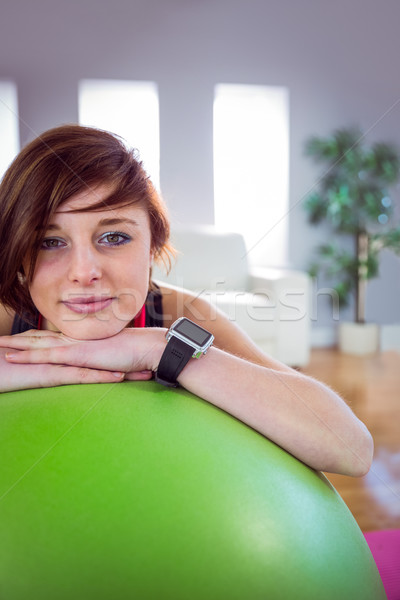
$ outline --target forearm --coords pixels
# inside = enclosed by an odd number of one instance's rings
[[[77,366],[71,366],[65,365],[40,363],[36,364],[13,364],[5,358],[7,351],[14,353],[15,349],[4,347],[0,349],[0,393],[37,388],[52,387],[62,385],[88,383],[113,383],[123,380],[124,373],[113,373],[107,370],[99,370]]]
[[[355,416],[347,405],[331,390],[322,384],[295,371],[280,372],[257,365],[212,348],[207,355],[198,360],[191,360],[182,372],[178,380],[182,386],[236,417],[279,445],[314,469],[357,476],[365,474],[371,465],[373,446],[372,439],[366,428]]]

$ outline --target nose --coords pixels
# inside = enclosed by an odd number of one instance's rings
[[[89,245],[73,249],[69,256],[68,275],[69,279],[71,282],[86,286],[98,281],[102,276],[102,271],[100,259],[95,250]]]

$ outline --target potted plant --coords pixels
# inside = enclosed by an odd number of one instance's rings
[[[335,234],[329,242],[318,247],[318,257],[311,266],[310,274],[315,277],[320,273],[331,280],[339,300],[339,306],[347,305],[354,298],[355,314],[354,323],[342,323],[339,327],[339,345],[343,351],[359,354],[377,351],[379,332],[376,324],[366,324],[366,289],[368,280],[378,275],[380,250],[387,247],[400,255],[400,225],[392,222],[396,220],[390,189],[398,180],[400,173],[400,157],[396,147],[386,143],[376,143],[368,147],[360,130],[350,128],[337,130],[328,138],[312,137],[306,142],[306,154],[325,166],[324,171],[318,182],[317,187],[306,199],[305,207],[312,225],[327,221]],[[353,249],[349,252],[340,244],[344,236],[351,237],[353,241]]]

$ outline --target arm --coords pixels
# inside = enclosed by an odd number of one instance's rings
[[[98,370],[77,366],[72,366],[55,364],[51,365],[43,363],[33,364],[12,364],[4,358],[7,352],[11,352],[19,340],[36,338],[44,333],[35,330],[18,335],[10,336],[14,315],[6,310],[0,304],[0,337],[0,358],[0,393],[25,389],[84,383],[115,382],[123,379],[124,373],[113,373],[108,370]],[[57,334],[46,332],[55,341]]]
[[[215,334],[215,346],[199,361],[190,361],[179,377],[180,384],[246,423],[315,469],[357,476],[365,474],[370,468],[373,451],[373,440],[365,425],[357,418],[345,402],[329,387],[265,355],[248,336],[223,314],[217,313],[207,302],[186,291],[178,292],[178,299],[167,286],[163,291],[163,300],[170,318],[166,327],[182,314]],[[174,309],[175,305],[183,308],[181,314]]]
[[[114,383],[122,380],[124,376],[123,372],[113,373],[107,370],[100,370],[76,366],[40,364],[12,364],[4,358],[8,348],[0,348],[0,393],[26,389],[52,387],[61,385],[91,383]]]
[[[263,367],[226,353],[213,347],[198,363],[192,360],[182,372],[179,378],[181,385],[246,423],[315,469],[357,476],[365,474],[369,469],[372,458],[372,439],[366,428],[355,416],[344,402],[331,390],[319,382],[295,372],[289,373]]]
[[[0,304],[0,336],[7,335],[11,333],[12,326],[14,318],[14,313],[5,309],[5,307]]]
[[[108,370],[99,370],[77,366],[72,366],[55,364],[51,365],[42,363],[34,364],[10,364],[5,357],[6,353],[12,351],[18,341],[32,339],[36,341],[44,335],[52,343],[62,343],[58,334],[50,332],[42,332],[34,330],[10,337],[14,317],[14,313],[0,305],[0,393],[18,390],[71,384],[90,383],[113,383],[120,381],[124,378],[124,373],[120,372],[113,373]]]
[[[216,345],[200,360],[191,360],[179,376],[179,383],[190,391],[236,417],[279,445],[307,464],[315,469],[357,476],[365,474],[371,465],[373,447],[372,438],[367,430],[338,395],[324,385],[272,360],[259,351],[255,345],[223,315],[212,314],[209,304],[189,296],[180,299],[175,296],[175,306],[184,306],[183,313],[214,333]],[[165,346],[165,328],[141,330],[126,329],[111,338],[102,340],[77,342],[56,334],[47,339],[49,332],[36,332],[31,338],[19,336],[3,341],[20,349],[36,347],[37,349],[14,353],[6,359],[11,363],[47,363],[78,366],[91,369],[124,371],[127,379],[146,379],[156,369]],[[179,314],[170,309],[169,317],[171,321]]]

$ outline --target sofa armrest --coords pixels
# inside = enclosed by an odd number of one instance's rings
[[[254,293],[267,294],[271,302],[274,302],[276,309],[276,315],[280,321],[283,317],[287,320],[297,320],[305,316],[309,317],[310,293],[310,286],[311,280],[307,273],[296,270],[277,269],[271,268],[256,267],[251,270],[249,276],[249,291]]]
[[[252,267],[249,274],[251,283],[256,287],[261,286],[267,282],[273,285],[276,283],[284,281],[290,284],[301,286],[304,285],[308,285],[310,278],[306,272],[298,270],[266,267]]]
[[[299,366],[305,366],[309,360],[310,336],[310,328],[311,280],[307,273],[301,271],[269,268],[255,268],[250,272],[249,291],[259,294],[265,294],[274,308],[273,314],[278,326],[276,330],[278,334],[277,343],[277,357],[288,364]]]

